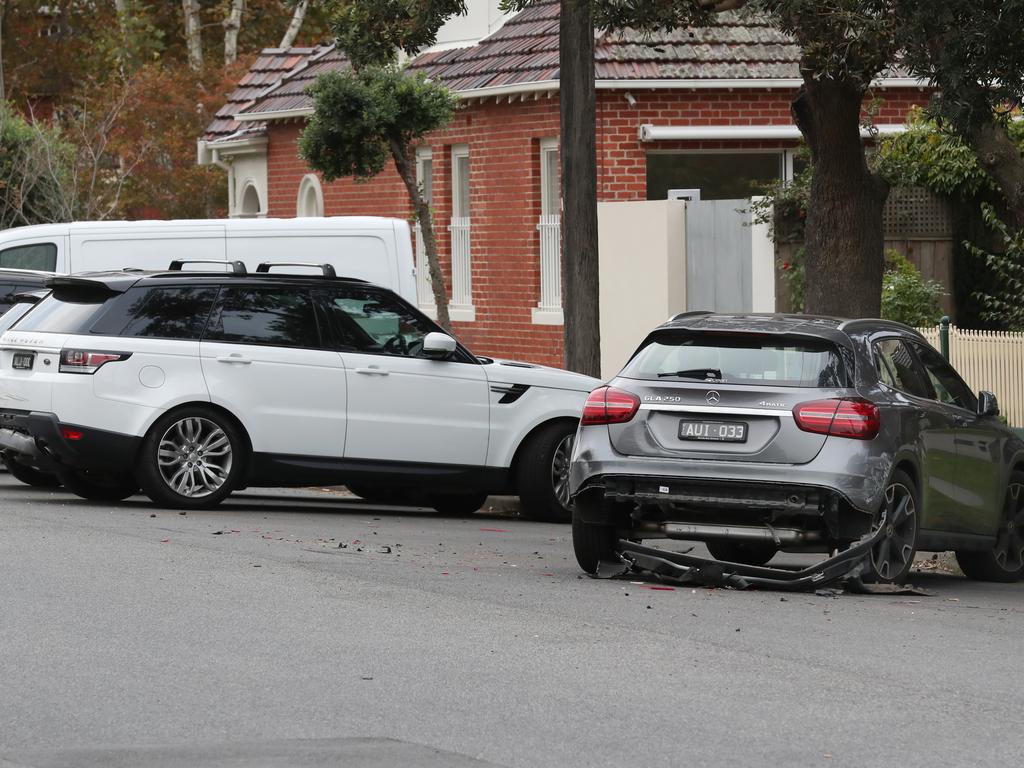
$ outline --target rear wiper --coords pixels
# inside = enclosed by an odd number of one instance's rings
[[[659,373],[657,377],[671,377],[695,379],[721,379],[722,375],[721,371],[717,369],[703,368],[691,369],[674,372],[667,372]]]

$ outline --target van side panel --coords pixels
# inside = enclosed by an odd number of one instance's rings
[[[260,262],[295,262],[328,263],[334,266],[338,276],[362,279],[384,287],[394,289],[395,273],[387,239],[378,233],[347,233],[342,231],[282,232],[263,231],[256,233],[229,233],[227,241],[227,259],[243,261],[250,272],[255,271]],[[289,272],[287,268],[277,268],[277,272]]]
[[[414,305],[418,305],[417,285],[415,270],[416,262],[412,244],[412,235],[410,226],[407,221],[394,219],[395,245],[396,250],[395,257],[396,280],[394,291]]]
[[[225,257],[224,228],[208,225],[201,227],[154,228],[141,231],[137,228],[118,230],[77,232],[71,234],[69,272],[111,270],[130,268],[165,270],[173,259],[206,259],[223,261]]]

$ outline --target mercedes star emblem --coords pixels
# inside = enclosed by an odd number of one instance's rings
[[[719,403],[721,398],[720,394],[716,391],[707,391],[706,398],[707,403],[711,405],[715,405]]]

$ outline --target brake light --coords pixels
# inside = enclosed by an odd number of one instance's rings
[[[65,426],[60,427],[60,433],[63,438],[70,441],[75,441],[83,439],[83,432],[80,430]]]
[[[630,421],[636,413],[640,405],[640,399],[635,394],[605,386],[591,392],[584,407],[581,421],[581,425],[593,425],[623,423]]]
[[[793,409],[795,424],[803,431],[841,437],[869,440],[874,438],[880,430],[880,412],[877,406],[869,401],[858,398],[850,399],[835,399],[812,401],[799,404]]]
[[[132,353],[123,353],[69,349],[62,349],[60,356],[59,373],[93,374],[106,363],[127,360]]]

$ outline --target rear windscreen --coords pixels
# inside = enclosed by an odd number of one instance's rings
[[[0,317],[0,334],[8,329],[31,309],[35,305],[29,302],[19,302],[8,308]]]
[[[713,381],[718,383],[830,388],[848,386],[849,379],[843,357],[835,346],[827,342],[786,337],[754,337],[739,335],[694,334],[676,331],[663,331],[651,335],[619,375],[628,378],[673,381]]]
[[[39,302],[34,309],[12,327],[18,331],[75,334],[86,333],[106,307],[118,295],[107,292],[56,291]]]

